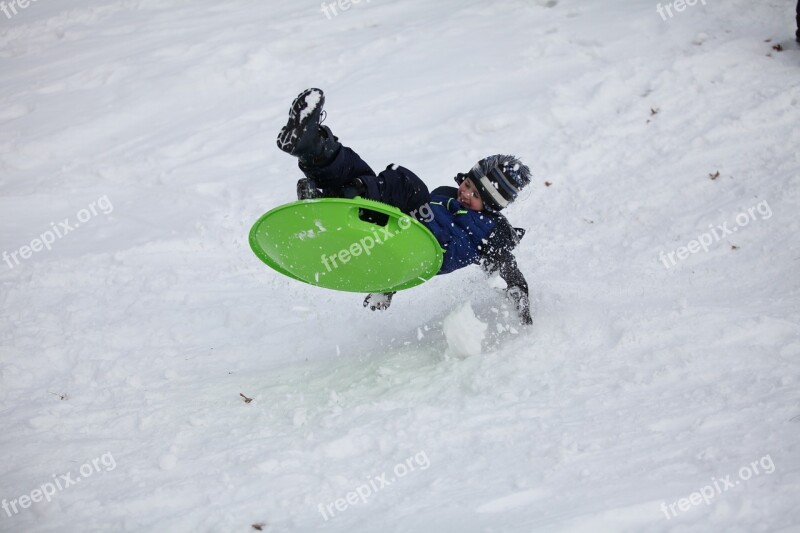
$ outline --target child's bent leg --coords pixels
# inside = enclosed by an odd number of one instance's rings
[[[354,182],[357,178],[374,177],[375,173],[363,159],[354,151],[348,147],[342,145],[334,158],[322,166],[306,166],[299,164],[301,171],[327,193],[334,196],[346,186]]]
[[[323,165],[315,166],[299,164],[300,170],[321,189],[326,197],[352,197],[346,193],[358,189],[358,179],[363,185],[363,190],[358,192],[362,197],[395,206],[405,213],[419,217],[421,208],[430,201],[430,194],[426,185],[414,173],[403,167],[391,165],[377,176],[368,164],[353,149],[342,145],[334,157]]]
[[[372,199],[395,206],[405,213],[414,216],[419,219],[421,208],[430,202],[430,193],[424,182],[412,172],[402,166],[390,165],[377,176],[362,178],[366,188],[366,197]]]

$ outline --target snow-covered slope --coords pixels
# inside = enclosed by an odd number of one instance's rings
[[[701,1],[662,18],[652,2],[366,0],[326,14],[317,1],[41,0],[0,19],[0,253],[0,296],[4,319],[0,335],[0,501],[0,531],[253,531],[254,524],[269,532],[796,531],[800,529],[800,254],[797,213],[800,206],[800,50],[793,41],[793,2]],[[516,253],[536,300],[535,324],[527,330],[516,325],[492,284],[476,269],[466,269],[397,295],[391,309],[379,315],[362,309],[359,295],[329,292],[290,281],[263,266],[248,249],[247,230],[262,212],[293,198],[298,169],[273,141],[294,96],[309,85],[326,90],[329,126],[376,168],[403,163],[436,187],[491,153],[515,153],[531,166],[536,180],[507,217],[529,231]],[[485,323],[487,332],[479,355],[473,341]]]

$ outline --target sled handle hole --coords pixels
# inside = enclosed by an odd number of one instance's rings
[[[383,227],[387,225],[389,220],[389,215],[380,212],[365,208],[359,208],[358,216],[360,220],[368,223],[377,225]]]

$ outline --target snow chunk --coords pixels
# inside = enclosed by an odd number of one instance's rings
[[[318,233],[323,233],[327,231],[323,224],[321,220],[315,220],[314,223],[317,229],[317,231],[310,229],[302,231],[296,234],[295,237],[301,240],[305,240],[307,238],[315,238]]]
[[[471,303],[467,302],[458,309],[450,313],[443,321],[443,329],[448,345],[446,356],[461,358],[480,355],[482,343],[488,326],[477,318],[472,308]]]
[[[310,114],[316,107],[321,99],[322,93],[316,90],[308,93],[305,98],[306,107],[301,111],[299,119],[301,122],[307,118]]]

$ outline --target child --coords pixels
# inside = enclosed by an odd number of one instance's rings
[[[498,272],[507,284],[507,294],[514,302],[523,324],[532,324],[527,285],[512,253],[525,231],[513,228],[500,211],[515,200],[519,191],[530,183],[530,170],[513,156],[495,155],[482,159],[468,173],[455,176],[458,187],[439,187],[431,193],[419,177],[404,167],[391,165],[377,175],[353,150],[341,144],[328,127],[320,126],[325,97],[321,90],[312,88],[302,92],[292,103],[287,124],[282,129],[276,141],[280,149],[298,158],[300,168],[307,178],[298,181],[297,194],[300,200],[325,196],[351,198],[358,196],[387,203],[412,216],[422,213],[429,213],[421,222],[432,232],[444,250],[444,259],[439,274],[445,274],[472,264],[480,264],[487,273]],[[394,293],[368,294],[363,305],[373,310],[389,308]]]

